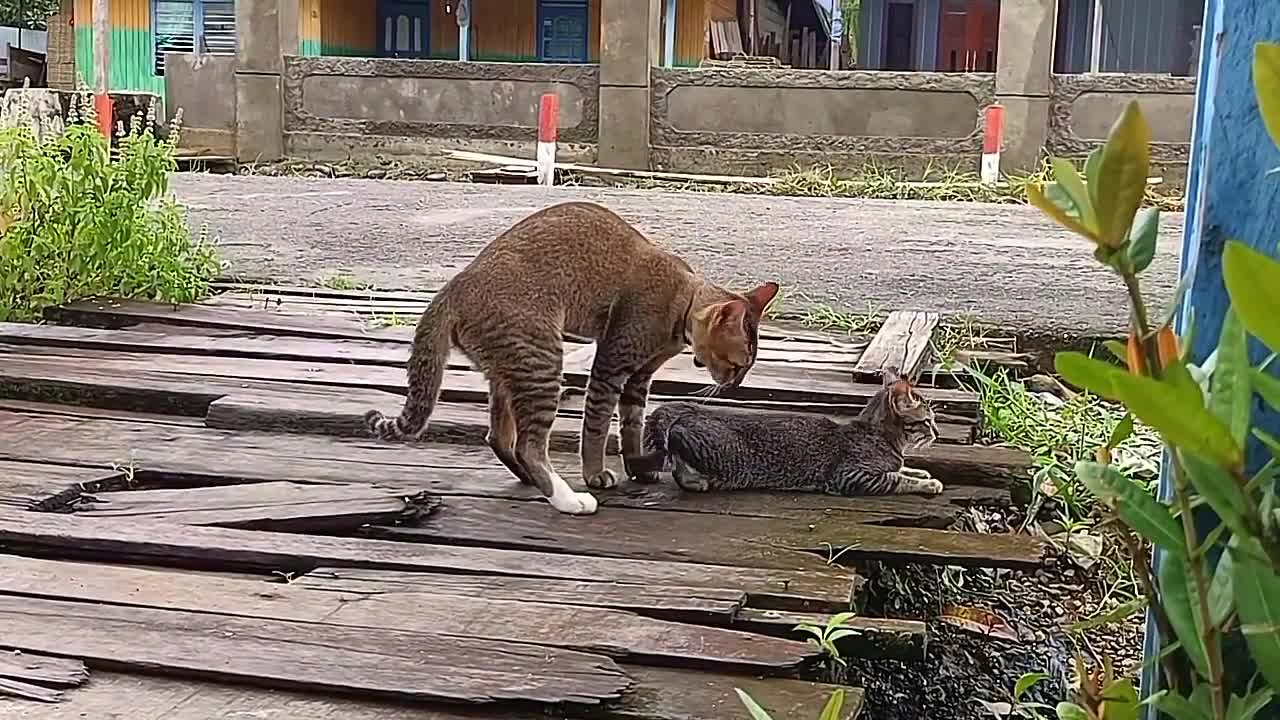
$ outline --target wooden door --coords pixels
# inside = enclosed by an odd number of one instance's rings
[[[939,28],[939,46],[937,70],[947,72],[995,72],[999,25],[999,0],[943,0]]]

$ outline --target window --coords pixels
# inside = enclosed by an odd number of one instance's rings
[[[156,75],[164,75],[164,54],[168,52],[220,54],[234,54],[236,50],[236,36],[234,0],[154,0],[152,16],[153,20],[155,56],[154,61]]]

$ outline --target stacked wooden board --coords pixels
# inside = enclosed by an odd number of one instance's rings
[[[866,559],[1027,568],[1040,564],[1044,548],[1031,538],[946,531],[967,504],[1005,504],[1029,462],[1020,452],[971,444],[979,406],[974,394],[944,387],[923,390],[944,415],[942,442],[911,459],[949,484],[939,498],[837,498],[806,495],[686,494],[673,487],[623,486],[601,495],[601,512],[591,517],[563,517],[507,474],[484,444],[486,383],[455,357],[428,436],[417,445],[384,444],[364,438],[360,418],[371,407],[398,412],[412,327],[370,327],[369,317],[416,317],[431,296],[236,287],[203,305],[177,307],[104,300],[58,308],[45,326],[0,324],[0,553],[0,649],[83,661],[105,677],[63,697],[68,714],[82,702],[111,703],[104,686],[163,696],[165,679],[132,680],[135,671],[182,678],[209,698],[224,697],[224,684],[266,686],[268,690],[237,689],[242,703],[265,703],[266,693],[337,693],[343,696],[425,704],[439,716],[531,717],[550,709],[566,717],[722,718],[739,714],[734,687],[745,688],[780,717],[814,717],[833,688],[810,682],[820,658],[793,630],[849,608],[859,582],[845,562]],[[936,315],[898,312],[875,337],[834,340],[815,333],[766,327],[758,364],[742,386],[711,401],[736,406],[851,416],[875,390],[875,368],[923,366]],[[917,659],[927,651],[925,625],[913,619],[857,618],[840,648],[847,653]],[[593,345],[566,340],[565,395],[553,442],[556,466],[574,483],[581,396]],[[709,379],[682,356],[655,377],[653,404],[700,393]],[[861,694],[849,694],[845,717],[857,716]]]

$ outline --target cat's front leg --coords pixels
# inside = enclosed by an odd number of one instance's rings
[[[672,356],[664,355],[652,360],[630,377],[624,385],[619,402],[619,409],[621,450],[624,460],[632,462],[665,450],[665,442],[659,444],[656,438],[645,439],[645,410],[650,386],[654,373]],[[628,464],[627,471],[637,482],[652,483],[660,480],[659,472],[647,469],[632,471],[632,467]]]
[[[929,471],[922,469],[909,467],[905,465],[899,469],[898,474],[900,475],[922,479],[932,479],[933,477]]]
[[[583,479],[590,488],[605,489],[615,487],[619,480],[618,474],[605,466],[605,453],[608,434],[613,413],[618,404],[625,382],[634,374],[615,347],[603,342],[598,349],[591,371],[585,402],[580,449]],[[639,410],[641,424],[643,421],[643,406]]]
[[[938,495],[943,492],[943,486],[941,482],[926,473],[924,477],[913,474],[904,474],[900,472],[889,472],[884,475],[888,485],[893,488],[892,493],[901,495],[908,494]]]

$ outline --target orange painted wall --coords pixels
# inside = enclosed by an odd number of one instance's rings
[[[677,0],[676,13],[675,64],[679,66],[697,66],[703,58],[708,57],[708,25],[713,10],[711,6],[713,2],[722,2],[732,5],[736,0]],[[666,38],[666,4],[673,0],[664,0],[660,34],[660,38]]]
[[[376,5],[373,0],[320,0],[322,20],[320,27],[322,52],[326,55],[370,55],[376,53],[377,43],[377,26]]]

